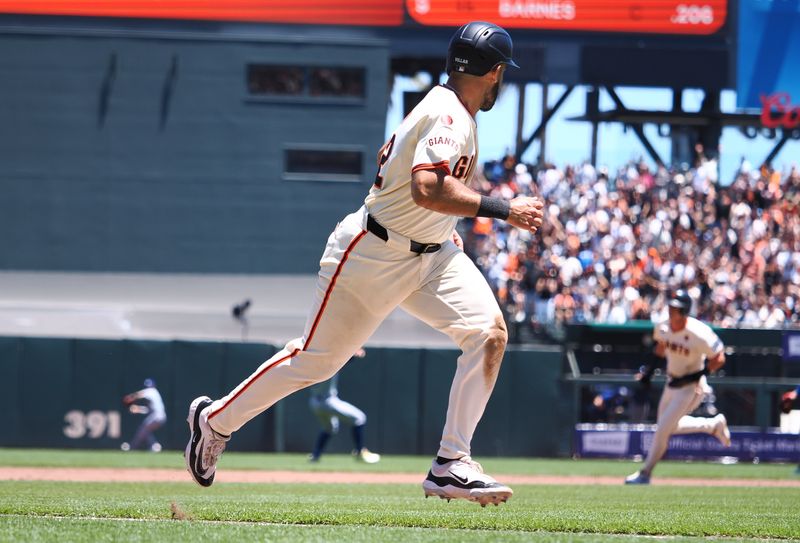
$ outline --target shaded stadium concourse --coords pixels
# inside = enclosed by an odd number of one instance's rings
[[[315,275],[230,275],[25,272],[0,272],[0,335],[118,339],[126,338],[237,341],[241,340],[279,345],[302,334],[316,279]],[[397,309],[379,328],[367,345],[380,346],[452,347],[449,338]],[[232,316],[232,307],[246,299],[253,300],[246,314],[247,328]]]

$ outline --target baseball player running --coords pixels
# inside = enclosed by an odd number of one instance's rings
[[[402,123],[378,153],[378,174],[362,208],[342,219],[330,236],[322,256],[315,296],[303,335],[293,340],[222,399],[200,396],[190,404],[188,422],[191,435],[185,453],[187,468],[196,482],[205,487],[213,483],[217,462],[231,435],[248,421],[290,393],[331,377],[370,336],[388,314],[398,306],[450,337],[462,350],[450,391],[446,420],[437,456],[423,485],[426,496],[469,499],[482,505],[507,501],[513,491],[483,472],[481,466],[470,458],[471,439],[495,384],[507,340],[506,327],[500,309],[484,277],[462,250],[462,241],[454,229],[459,217],[493,217],[534,233],[542,224],[542,201],[534,197],[518,197],[511,200],[484,196],[466,186],[478,163],[475,114],[493,108],[507,66],[514,66],[511,38],[505,30],[491,23],[471,22],[458,29],[449,44],[447,60],[448,83],[434,87]]]
[[[669,319],[655,326],[654,333],[656,356],[667,358],[667,371],[668,379],[658,406],[657,428],[643,468],[625,479],[625,484],[649,484],[653,468],[667,450],[669,438],[672,434],[705,433],[713,435],[726,447],[730,446],[730,434],[725,416],[721,413],[712,418],[694,417],[687,415],[699,406],[708,388],[705,375],[721,368],[725,362],[724,345],[709,326],[690,316],[692,301],[687,291],[680,289],[675,292],[669,303]]]
[[[781,398],[780,407],[781,413],[785,414],[789,414],[795,407],[797,400],[800,395],[800,385],[795,388],[782,394]],[[799,464],[795,471],[796,474],[800,475],[800,466]]]

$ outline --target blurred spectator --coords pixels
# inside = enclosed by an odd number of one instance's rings
[[[717,326],[787,327],[800,325],[800,171],[794,166],[787,172],[777,172],[767,165],[753,169],[745,159],[730,186],[719,185],[716,160],[706,157],[700,149],[693,168],[678,170],[660,166],[654,172],[641,160],[612,172],[586,164],[561,168],[546,162],[535,168],[515,161],[512,155],[486,165],[473,181],[474,188],[484,193],[510,198],[518,194],[541,196],[546,204],[545,222],[535,237],[511,228],[500,221],[467,220],[466,251],[473,257],[489,280],[510,322],[536,333],[571,322],[625,323],[628,319],[658,321],[666,318],[666,291],[685,287],[693,297],[696,317]]]
[[[624,386],[619,387],[608,385],[594,387],[589,391],[590,395],[591,401],[583,406],[581,417],[582,422],[597,423],[611,423],[627,421],[629,417],[628,411],[630,402],[630,390]]]

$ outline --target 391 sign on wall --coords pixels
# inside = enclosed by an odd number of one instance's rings
[[[121,433],[121,417],[118,411],[104,411],[94,410],[86,412],[78,410],[71,410],[65,414],[64,419],[65,425],[63,428],[63,433],[67,438],[74,439],[90,438],[89,439],[111,438],[115,439],[120,437]]]

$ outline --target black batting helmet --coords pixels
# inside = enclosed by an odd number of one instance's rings
[[[498,64],[504,63],[517,68],[519,67],[512,58],[513,46],[510,35],[502,28],[492,23],[476,21],[465,24],[456,31],[449,43],[446,70],[448,75],[453,71],[482,77]]]
[[[672,295],[668,305],[679,309],[684,315],[688,315],[692,306],[692,301],[688,292],[684,289],[679,289],[672,294]]]

